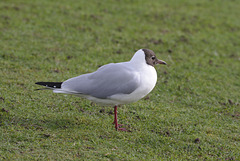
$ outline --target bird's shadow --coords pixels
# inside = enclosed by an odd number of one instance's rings
[[[27,118],[9,114],[4,115],[6,116],[0,118],[0,126],[18,126],[22,127],[26,129],[34,129],[42,131],[46,129],[65,129],[72,128],[70,129],[81,127],[81,123],[83,125],[86,123],[79,122],[71,118],[49,118],[41,119]]]

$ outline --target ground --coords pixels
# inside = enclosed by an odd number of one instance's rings
[[[82,1],[44,0],[40,1],[28,0],[1,0],[0,5],[0,133],[0,160],[240,160],[240,38],[240,0],[204,0],[200,1],[188,0],[177,1],[173,0],[164,1],[128,0],[94,0]],[[158,75],[158,81],[153,91],[145,98],[135,103],[122,106],[118,109],[119,123],[125,124],[130,132],[119,132],[114,130],[113,121],[113,107],[102,107],[74,96],[55,94],[50,91],[35,91],[39,86],[33,84],[38,81],[63,81],[69,78],[82,74],[95,71],[99,66],[112,62],[120,62],[130,60],[134,53],[141,48],[149,48],[156,52],[158,58],[168,62],[167,66],[160,65],[156,67]]]

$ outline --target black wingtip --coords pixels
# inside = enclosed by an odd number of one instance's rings
[[[61,88],[61,86],[62,82],[37,82],[34,84],[41,85],[46,87],[55,88]]]

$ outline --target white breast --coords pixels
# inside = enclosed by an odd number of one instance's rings
[[[149,65],[144,66],[146,67],[140,69],[139,71],[141,79],[141,81],[140,85],[135,91],[130,94],[117,94],[110,97],[109,98],[117,104],[125,104],[138,101],[140,99],[144,97],[153,90],[153,89],[156,84],[157,78],[157,74],[155,68]]]

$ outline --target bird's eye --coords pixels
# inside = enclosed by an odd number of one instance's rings
[[[154,56],[152,56],[152,60],[153,60],[157,57]]]

